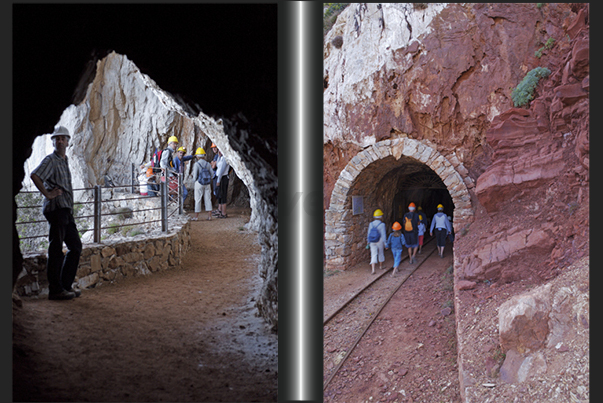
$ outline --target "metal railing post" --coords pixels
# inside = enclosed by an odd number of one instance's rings
[[[133,162],[131,165],[131,193],[134,194],[135,192],[135,183],[136,179],[135,174],[135,165]]]
[[[179,211],[179,215],[183,215],[183,178],[182,180],[183,175],[182,174],[178,174],[178,201]]]
[[[165,181],[161,181],[160,184],[161,206],[161,213],[162,231],[167,233],[168,227],[168,213],[167,209],[168,203],[168,190],[167,177],[165,177]]]
[[[94,188],[94,242],[99,244],[101,236],[101,213],[102,191],[100,185],[96,185]]]

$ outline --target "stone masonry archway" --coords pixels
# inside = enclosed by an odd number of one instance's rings
[[[362,186],[375,186],[393,169],[400,169],[404,164],[422,166],[438,175],[446,187],[454,204],[454,230],[458,232],[473,220],[474,213],[467,185],[473,185],[466,169],[456,157],[454,153],[445,158],[429,142],[406,138],[384,140],[368,147],[353,157],[341,172],[331,194],[330,205],[325,214],[325,270],[341,270],[354,263],[363,252],[366,242],[364,231],[371,217],[370,213],[376,208],[382,208],[388,203],[377,195],[356,194]],[[363,214],[354,215],[352,209],[352,196],[363,196]],[[370,181],[365,177],[370,175]],[[359,182],[369,182],[363,185]]]

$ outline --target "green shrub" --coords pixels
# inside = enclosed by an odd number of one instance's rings
[[[517,87],[513,90],[511,94],[515,107],[522,107],[528,104],[534,97],[534,92],[541,78],[545,78],[549,76],[551,72],[548,68],[538,67],[528,72],[528,73]]]
[[[119,231],[119,224],[115,223],[111,223],[108,228],[107,231],[109,234],[114,234]]]
[[[549,38],[545,44],[545,45],[535,52],[535,56],[540,59],[542,55],[542,51],[551,49],[553,46],[555,41],[554,38]]]

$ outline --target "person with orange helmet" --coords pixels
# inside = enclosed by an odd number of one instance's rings
[[[376,209],[373,214],[374,220],[368,225],[367,240],[371,253],[371,260],[370,264],[372,269],[372,274],[375,274],[375,266],[378,261],[379,263],[380,269],[383,269],[383,262],[385,261],[384,250],[386,238],[386,227],[383,221],[383,213],[381,209]]]
[[[409,255],[409,263],[411,264],[416,262],[415,257],[419,245],[418,234],[419,215],[415,212],[416,206],[415,204],[411,202],[408,207],[408,211],[403,217],[403,223],[401,224],[404,231],[404,235]]]
[[[385,244],[385,249],[391,249],[394,259],[394,263],[393,268],[392,277],[394,277],[397,271],[402,259],[403,246],[406,246],[405,238],[402,234],[402,227],[400,223],[396,221],[392,226],[393,232],[389,236]]]

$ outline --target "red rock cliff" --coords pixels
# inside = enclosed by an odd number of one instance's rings
[[[429,4],[425,9],[415,4],[363,4],[349,5],[325,38],[324,51],[324,208],[328,209],[334,184],[343,168],[362,149],[381,140],[405,137],[431,142],[443,156],[455,155],[475,184],[470,190],[475,214],[475,221],[459,234],[455,246],[455,260],[459,279],[512,281],[527,276],[549,278],[577,257],[588,253],[589,133],[589,9],[587,4],[526,3],[522,4],[451,4],[444,6]],[[524,107],[514,108],[511,92],[531,70],[537,67],[546,67],[552,73],[539,81],[532,101]]]

